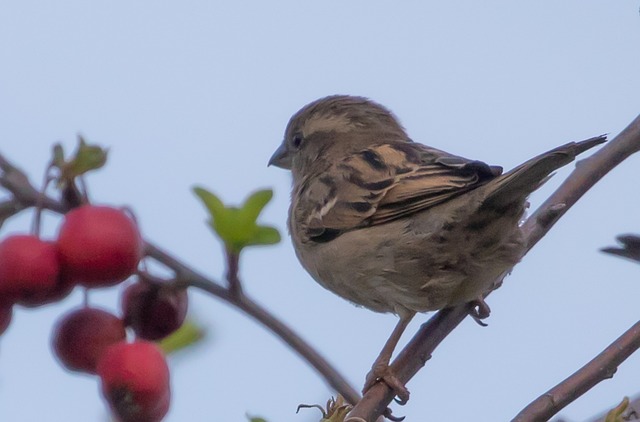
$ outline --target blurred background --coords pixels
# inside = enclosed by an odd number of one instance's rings
[[[290,175],[265,165],[279,143],[290,115],[317,97],[338,93],[368,96],[395,111],[413,139],[456,154],[509,168],[565,142],[607,133],[614,137],[640,112],[640,18],[636,1],[411,1],[393,4],[381,1],[269,2],[163,1],[1,1],[0,5],[0,151],[39,183],[55,142],[73,148],[78,134],[111,150],[107,167],[87,177],[93,201],[133,207],[146,237],[200,270],[220,280],[225,270],[220,245],[205,225],[205,211],[189,189],[201,184],[231,203],[240,203],[253,189],[271,187],[276,192],[261,221],[279,227],[285,239],[278,246],[248,249],[242,257],[241,274],[247,292],[307,339],[359,389],[370,366],[396,322],[396,317],[359,309],[319,287],[297,263],[286,230]],[[488,302],[493,312],[485,329],[468,319],[444,341],[423,370],[408,384],[413,399],[393,412],[412,421],[448,420],[507,421],[529,402],[587,362],[638,319],[639,266],[598,252],[620,233],[640,233],[638,181],[639,156],[624,162],[586,195],[530,253]],[[202,344],[171,357],[173,404],[166,421],[246,421],[246,414],[264,417],[270,422],[319,420],[317,410],[295,411],[298,404],[324,403],[332,393],[320,377],[275,337],[232,307],[194,290],[191,294],[191,315],[210,330]],[[77,291],[63,302],[35,310],[16,310],[11,327],[0,340],[0,421],[87,421],[108,419],[94,377],[66,373],[55,361],[49,346],[52,324],[62,313],[81,304],[82,295]],[[562,412],[566,421],[586,420],[639,391],[640,354],[623,363],[614,378],[602,383]],[[91,303],[116,311],[118,288],[91,293]],[[533,209],[569,174],[569,165],[531,198]],[[30,215],[26,212],[3,227],[0,236],[29,230]],[[44,233],[54,236],[59,217],[45,214]],[[429,315],[416,317],[403,343]]]

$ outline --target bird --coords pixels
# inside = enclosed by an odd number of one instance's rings
[[[366,377],[363,392],[381,380],[391,387],[402,405],[409,399],[409,391],[390,369],[389,362],[400,338],[415,314],[438,310],[467,303],[478,304],[478,318],[488,316],[488,309],[482,298],[523,256],[526,246],[520,224],[528,206],[527,197],[544,183],[555,170],[573,161],[577,155],[607,140],[603,135],[580,142],[571,142],[537,156],[503,174],[502,167],[468,159],[413,141],[393,113],[385,107],[365,97],[345,95],[332,95],[311,102],[294,114],[287,124],[283,140],[267,164],[291,171],[292,189],[287,224],[297,258],[312,278],[322,286],[354,304],[376,312],[397,314],[398,322]]]

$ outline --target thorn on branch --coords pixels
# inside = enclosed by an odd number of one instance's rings
[[[552,205],[541,213],[536,220],[537,224],[546,229],[548,227],[554,222],[566,207],[566,203],[558,203]]]

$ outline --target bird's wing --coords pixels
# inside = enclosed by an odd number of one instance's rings
[[[303,193],[306,212],[302,225],[311,239],[330,239],[341,232],[363,227],[385,223],[424,210],[480,185],[501,174],[501,168],[489,166],[483,162],[469,160],[415,143],[403,141],[372,146],[331,165],[328,171],[310,181]]]

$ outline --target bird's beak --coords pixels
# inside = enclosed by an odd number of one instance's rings
[[[291,158],[288,150],[284,141],[273,154],[268,162],[268,166],[274,165],[274,166],[285,169],[291,169]]]

